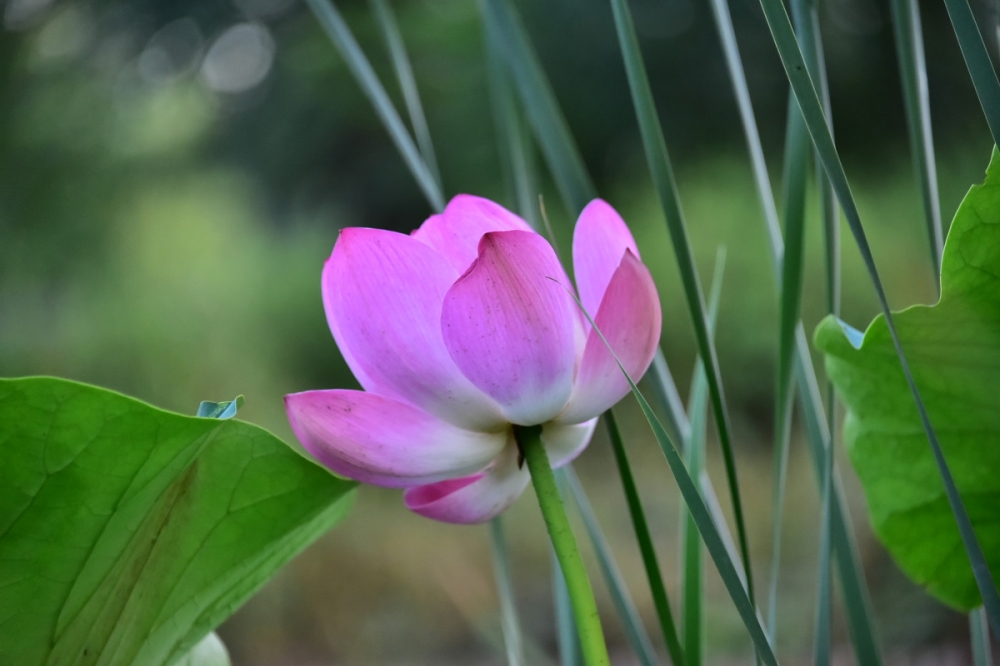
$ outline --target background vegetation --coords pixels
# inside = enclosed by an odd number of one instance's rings
[[[341,227],[374,226],[410,231],[429,214],[423,198],[353,79],[304,6],[291,0],[133,0],[5,0],[0,31],[0,375],[53,374],[111,387],[170,409],[194,412],[200,399],[248,398],[240,415],[291,440],[280,397],[293,390],[353,385],[326,327],[319,295],[319,271]],[[363,489],[353,515],[285,570],[220,631],[237,664],[501,664],[497,610],[485,530],[434,524],[406,512],[396,492]],[[738,120],[707,4],[691,0],[640,0],[632,4],[703,276],[707,281],[718,244],[729,249],[717,337],[757,561],[767,561],[777,296]],[[835,0],[821,5],[836,132],[894,309],[933,298],[920,200],[910,163],[887,5],[873,0]],[[648,178],[607,3],[557,1],[519,5],[599,190],[631,224],[664,299],[664,350],[683,391],[694,362],[694,342],[660,211]],[[422,92],[447,194],[466,191],[501,199],[503,191],[487,94],[481,28],[475,3],[452,0],[411,0],[395,4]],[[992,144],[942,5],[923,6],[931,100],[945,220],[970,185],[981,180]],[[869,534],[862,497],[843,466],[884,643],[900,662],[965,663],[965,618],[946,610],[905,580]],[[808,654],[817,551],[816,492],[793,440],[780,621],[787,655]],[[731,8],[768,157],[777,178],[787,96],[786,81],[756,0],[734,0]],[[522,500],[509,519],[515,580],[527,632],[542,646],[553,643],[547,541],[534,503]],[[601,433],[578,464],[645,617],[653,617],[609,449]],[[674,573],[679,502],[637,411],[629,403],[622,412],[644,486],[665,569]],[[722,586],[709,577],[709,647],[718,663],[747,657],[745,641]],[[844,319],[862,328],[878,310],[852,243],[844,243]],[[820,229],[811,221],[803,313],[808,330],[823,313]],[[340,5],[379,72],[390,72],[387,55],[365,2]],[[567,243],[571,226],[554,193],[545,192],[558,237]],[[984,25],[996,25],[995,6],[974,5]],[[610,611],[607,624],[613,646],[623,641]]]

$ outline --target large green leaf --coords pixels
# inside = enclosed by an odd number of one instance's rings
[[[941,445],[992,573],[1000,574],[1000,155],[995,151],[984,183],[972,188],[958,210],[945,247],[942,268],[942,299],[934,306],[914,306],[893,316],[930,418],[941,438]],[[814,341],[826,355],[826,369],[848,408],[844,432],[845,444],[866,493],[875,531],[908,575],[945,603],[965,611],[983,603],[941,479],[882,315],[878,316],[863,335],[830,316],[820,324]]]
[[[260,587],[272,573],[339,520],[349,507],[353,483],[335,478],[267,432],[246,422],[190,417],[168,412],[110,391],[54,378],[0,379],[0,664],[37,665],[141,664],[152,666],[175,663]]]

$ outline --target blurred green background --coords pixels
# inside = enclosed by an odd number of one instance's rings
[[[364,225],[411,231],[430,212],[367,101],[305,7],[294,0],[4,0],[0,33],[0,374],[52,374],[107,386],[181,412],[194,412],[200,400],[247,396],[242,416],[291,440],[280,398],[290,391],[355,385],[325,326],[318,275],[341,227]],[[485,529],[439,525],[406,512],[397,492],[364,488],[352,516],[286,569],[219,630],[237,664],[501,664],[499,622]],[[777,295],[735,106],[707,2],[692,0],[636,0],[632,3],[701,269],[707,280],[719,244],[729,249],[717,343],[732,413],[758,576],[766,575]],[[909,159],[888,7],[882,0],[827,0],[821,10],[838,140],[893,307],[934,300],[920,200]],[[694,363],[693,338],[662,216],[648,178],[607,4],[599,0],[557,1],[518,5],[602,195],[624,213],[659,284],[664,310],[663,348],[683,393]],[[467,191],[503,200],[503,190],[486,86],[483,43],[476,3],[456,0],[403,0],[394,3],[422,92],[448,195]],[[986,167],[991,141],[941,4],[923,5],[930,91],[945,219]],[[849,499],[890,663],[968,663],[964,618],[941,607],[904,579],[868,532],[861,493],[845,467]],[[818,534],[818,492],[797,440],[793,442],[778,644],[788,663],[804,663],[810,651]],[[756,0],[734,0],[730,5],[776,187],[788,88]],[[507,515],[518,600],[527,633],[544,650],[554,647],[547,540],[530,492]],[[577,464],[649,626],[654,616],[610,453],[602,430]],[[621,412],[666,571],[676,580],[677,491],[633,404],[626,402]],[[709,652],[714,664],[748,663],[749,644],[718,580],[709,572]],[[843,317],[862,328],[877,311],[872,291],[845,228]],[[384,81],[393,81],[387,55],[366,3],[343,2],[341,8]],[[804,315],[810,331],[824,310],[821,234],[815,217],[810,226]],[[633,664],[604,588],[597,583],[613,650],[623,664]],[[543,191],[558,235],[565,245],[573,226],[548,183]],[[984,26],[997,26],[996,5],[973,4]],[[852,663],[842,622],[836,630],[844,663]],[[996,31],[985,30],[994,54]]]

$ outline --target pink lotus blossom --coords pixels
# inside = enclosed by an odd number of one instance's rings
[[[322,292],[329,325],[343,356],[364,390],[320,390],[287,395],[286,412],[297,438],[318,461],[337,473],[369,484],[405,488],[405,505],[418,514],[449,523],[479,523],[498,515],[516,500],[530,481],[527,468],[521,468],[512,425],[542,425],[541,437],[553,467],[565,466],[589,443],[599,414],[619,401],[630,389],[611,353],[570,296],[571,283],[548,242],[517,216],[489,200],[461,194],[410,235],[369,228],[343,229],[322,274]],[[623,220],[609,204],[595,199],[580,215],[573,238],[573,261],[580,301],[634,380],[644,374],[654,355],[661,330],[661,311],[655,285]]]

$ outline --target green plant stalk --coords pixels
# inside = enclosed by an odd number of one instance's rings
[[[993,666],[989,633],[988,622],[984,608],[979,608],[969,613],[970,634],[974,666]]]
[[[658,348],[655,355],[650,370],[642,380],[655,396],[655,402],[663,408],[665,420],[664,425],[672,441],[685,442],[690,436],[691,427],[683,404],[662,350]]]
[[[851,637],[860,664],[881,664],[882,660],[872,618],[871,604],[860,563],[860,555],[848,524],[849,518],[839,477],[835,469],[832,487],[832,542],[837,557]],[[830,435],[804,329],[800,324],[796,336],[797,362],[796,370],[801,402],[807,422],[809,448],[817,477],[822,480],[825,454],[829,449]],[[531,120],[534,131],[552,138],[539,127],[565,126],[565,120],[556,106],[557,117],[549,119],[541,118],[548,106],[524,95],[524,91],[531,91],[538,81],[551,93],[535,56],[517,53],[517,47],[531,47],[518,20],[495,23],[491,14],[484,12],[484,23],[503,31],[520,30],[520,34],[504,37],[508,48],[503,57],[520,60],[521,66],[509,69],[513,78],[528,76],[529,81],[518,81],[517,89],[525,106],[534,105],[535,113]],[[670,441],[685,441],[689,424],[662,352],[658,349],[646,382],[663,408]],[[559,136],[571,142],[552,141],[543,155],[551,170],[564,174],[586,174],[579,152],[568,133],[560,132]],[[561,189],[565,203],[569,211],[578,212],[594,192],[589,180],[585,178],[572,184],[571,192],[583,195],[574,199]],[[784,245],[775,215],[764,220],[775,266],[779,268]],[[737,97],[743,119],[753,119],[748,95]],[[738,57],[726,60],[734,77],[743,72]],[[756,136],[755,126],[744,128],[748,136]],[[504,2],[504,10],[513,14],[513,8]],[[766,179],[758,176],[757,183],[767,183]],[[761,165],[754,161],[755,170]]]
[[[852,637],[861,655],[863,640],[870,656],[863,663],[879,663],[877,649],[870,623],[865,621],[871,614],[866,590],[861,582],[859,559],[852,535],[845,523],[846,510],[839,482],[835,480],[833,491],[834,541],[849,609],[862,609],[860,615],[848,614]],[[547,128],[557,126],[565,130],[565,121],[558,109],[547,104],[536,105],[531,118],[535,132],[556,140],[547,142],[545,156],[550,165],[563,175],[563,197],[571,210],[579,210],[593,194],[593,189],[568,130],[554,133],[546,132]],[[672,439],[683,440],[689,427],[662,352],[658,349],[650,375],[652,388],[665,408]],[[518,80],[520,92],[530,94],[536,85],[544,86],[552,103],[551,91],[533,53],[525,57],[516,50],[528,45],[521,25],[514,15],[514,21],[504,23],[505,28],[522,31],[505,42],[508,50],[513,50],[512,59],[520,58],[519,66],[511,70],[516,77],[528,76],[528,83]],[[809,360],[809,351],[804,332],[800,325],[797,338],[799,384],[803,379],[815,381]],[[578,664],[576,640],[567,641],[567,632],[560,631],[560,646],[564,653],[563,666]],[[810,441],[817,466],[819,451],[827,445],[828,439],[819,434],[827,424],[816,422],[810,429]],[[774,255],[777,259],[783,253],[780,231],[769,217],[766,226]],[[417,170],[427,173],[426,165],[418,165],[419,169],[414,169],[411,158],[415,151],[407,151],[405,137],[396,144],[419,184],[425,184]],[[555,582],[557,613],[565,605],[561,572],[556,570]],[[807,418],[821,412],[817,398],[802,395]],[[385,120],[386,115],[380,114],[394,139],[399,138],[396,132],[403,124]],[[421,187],[433,209],[436,200],[433,188]],[[549,119],[544,116],[554,108],[557,118]],[[364,88],[359,69],[352,69]],[[494,25],[484,12],[484,23]],[[503,9],[513,15],[513,10],[508,5]],[[570,634],[576,628],[569,621]],[[718,529],[726,528],[723,521]],[[566,628],[567,623],[560,623],[560,627]],[[524,99],[526,104],[534,100]]]
[[[860,558],[849,525],[849,518],[836,469],[832,464],[831,432],[834,413],[830,408],[825,415],[805,333],[800,323],[796,331],[796,358],[795,371],[801,404],[807,425],[807,441],[819,485],[829,487],[830,542],[838,565],[851,637],[859,663],[869,665],[882,663],[873,621],[870,601],[860,564]],[[713,8],[746,137],[764,214],[763,218],[771,250],[773,264],[780,280],[784,243],[777,217],[752,108],[727,6],[723,0],[713,0]],[[659,356],[654,360],[655,376],[651,385],[659,403],[666,406],[667,425],[673,438],[685,440],[689,425],[678,405],[679,401],[664,362],[662,370],[656,366],[663,361]],[[831,206],[824,202],[824,224],[827,248],[836,247],[836,226],[825,221],[837,217],[833,214],[825,214],[837,204],[834,199]],[[837,303],[839,279],[830,271],[828,262],[827,292],[832,303]],[[831,188],[825,187],[820,190],[825,195]],[[827,485],[827,469],[832,476]]]
[[[758,129],[749,93],[748,85],[739,52],[737,41],[727,0],[711,0],[711,6],[718,34],[723,50],[730,80],[736,100],[751,162],[755,185],[762,210],[768,228],[779,229],[778,215]],[[773,250],[780,258],[781,252],[776,246],[774,236],[769,236]]]
[[[599,568],[623,627],[626,638],[636,653],[640,666],[656,666],[657,660],[655,652],[624,579],[611,551],[611,548],[601,529],[592,506],[571,464],[554,471],[555,476],[562,495],[571,497],[575,501],[597,558]]]
[[[859,213],[831,134],[815,87],[810,77],[789,19],[781,0],[761,0],[762,7],[789,81],[798,101],[814,144],[833,186],[870,277],[905,378],[915,403],[953,513],[955,517],[972,570],[994,631],[1000,636],[1000,596],[971,523],[968,513],[961,498],[905,356],[889,305],[861,222]]]
[[[820,487],[826,486],[827,469],[831,472],[829,515],[831,530],[830,543],[834,550],[845,600],[849,628],[858,661],[863,664],[881,664],[882,660],[872,619],[871,605],[860,565],[860,559],[848,524],[847,511],[835,466],[828,465],[827,458],[832,461],[831,436],[834,416],[832,391],[828,392],[830,408],[824,412],[805,334],[800,323],[796,332],[796,358],[795,371],[801,405],[808,425],[808,446]],[[728,8],[723,0],[713,0],[713,8],[720,7],[715,13],[729,71],[742,120],[764,214],[763,218],[771,250],[773,264],[780,280],[784,243],[774,207],[773,199],[745,77],[736,44]],[[826,248],[838,247],[835,205],[830,186],[820,188],[823,202]],[[827,259],[827,291],[831,306],[839,301],[839,278],[831,269],[837,266]],[[677,410],[673,408],[673,401],[664,401],[663,396],[671,397],[654,384],[659,401],[668,407],[667,413],[671,421],[677,419]],[[679,428],[667,422],[674,432],[681,432],[686,424]],[[829,193],[832,202],[825,201]]]
[[[424,160],[380,81],[343,18],[331,0],[305,0],[318,21],[346,62],[349,68],[379,116],[425,197],[437,213],[444,209],[444,199],[441,189]]]
[[[789,119],[787,124],[784,176],[783,216],[785,221],[785,249],[783,257],[780,291],[779,343],[775,420],[771,571],[768,592],[767,627],[773,642],[776,636],[777,600],[785,487],[786,483],[791,420],[794,395],[794,372],[795,330],[799,321],[804,263],[806,178],[810,155],[808,134],[794,99],[790,99],[788,106]]]
[[[983,110],[995,144],[1000,145],[1000,84],[968,0],[944,0],[957,39]]]
[[[834,508],[831,495],[833,484],[836,419],[836,397],[830,380],[826,384],[826,414],[829,437],[820,468],[820,520],[818,578],[814,638],[814,666],[828,666],[831,659],[832,585],[831,565],[833,542],[831,535]],[[840,307],[840,249],[839,212],[831,181],[826,174],[818,152],[814,151],[815,155],[815,172],[819,194],[824,243],[824,270],[828,312],[838,314]],[[820,99],[828,120],[832,113],[821,38],[817,3],[813,0],[793,0],[791,7],[796,32],[803,46],[803,56],[810,75],[817,84]],[[864,654],[864,643],[871,643],[872,627],[859,627],[859,619],[851,618],[852,633],[859,633],[858,629],[867,633],[855,648],[862,663],[877,663],[881,660],[877,654]],[[801,123],[802,117],[793,93],[790,93],[790,104],[795,103],[795,120]],[[858,615],[857,610],[848,605],[849,615]],[[828,122],[828,130],[832,136],[833,126]]]
[[[833,449],[831,446],[825,459],[821,492],[821,521],[820,534],[819,581],[817,599],[816,623],[814,641],[814,666],[830,666],[831,661],[832,587],[832,535],[833,519],[832,487]]]
[[[389,0],[369,0],[378,25],[385,41],[400,87],[420,152],[429,172],[440,189],[442,182],[425,113],[421,101],[412,67],[399,26]]]
[[[848,528],[846,507],[835,467],[827,465],[834,416],[832,391],[826,417],[823,411],[809,349],[800,324],[796,333],[796,372],[800,401],[809,426],[807,441],[819,484],[825,486],[826,468],[832,475],[830,497],[831,544],[837,559],[850,632],[858,661],[862,664],[882,664],[872,619],[871,606],[852,533]],[[767,169],[729,10],[725,0],[712,0],[711,5],[743,127],[759,197],[774,267],[780,281],[784,246]],[[669,375],[660,370],[661,358],[655,359],[652,388],[659,403],[665,406],[668,420],[665,424],[673,437],[680,442],[687,439],[682,433],[687,428],[675,390],[670,393]],[[824,231],[827,248],[839,246],[838,220],[831,188],[827,185],[820,189],[824,214]],[[827,252],[827,292],[831,307],[839,301],[839,278],[833,271],[838,265],[832,262]]]
[[[833,524],[831,491],[833,484],[836,419],[836,398],[832,384],[828,379],[826,383],[826,414],[830,445],[826,447],[821,468],[820,538],[814,644],[814,666],[828,666],[831,660],[832,586],[831,562],[833,542],[830,531]],[[828,313],[840,314],[840,241],[838,208],[831,181],[827,176],[818,153],[814,151],[817,186],[820,196],[820,204],[824,241],[824,266]],[[803,46],[803,56],[810,75],[817,84],[820,99],[828,120],[832,113],[821,39],[817,3],[813,0],[793,0],[791,6],[796,32]],[[863,655],[859,644],[858,649],[859,660],[877,662],[878,655]],[[796,114],[800,122],[802,117],[796,101]],[[833,127],[828,121],[828,130],[832,136]],[[794,98],[794,93],[790,93],[790,104]]]
[[[535,133],[550,139],[543,156],[552,171],[565,175],[584,174],[583,178],[570,183],[570,188],[560,188],[569,211],[578,212],[594,193],[578,151],[568,132],[548,133],[543,130],[549,127],[565,127],[565,120],[557,107],[550,107],[551,91],[533,53],[523,54],[517,49],[531,47],[519,21],[515,19],[496,24],[493,13],[483,11],[484,23],[501,31],[521,31],[514,35],[505,35],[505,59],[518,61],[518,67],[509,67],[523,105],[532,107],[534,112],[529,118]],[[870,601],[860,565],[860,556],[848,524],[849,518],[839,477],[835,470],[832,491],[833,540],[847,609],[850,632],[860,664],[881,664],[881,658],[873,623]],[[796,336],[796,348],[799,361],[796,365],[797,380],[809,435],[807,440],[818,480],[822,478],[823,461],[830,442],[829,427],[826,421],[804,329],[799,325]],[[670,441],[685,441],[689,424],[662,352],[658,350],[646,381],[665,413]],[[764,218],[773,258],[778,266],[783,252],[783,242],[776,216]],[[549,99],[543,104],[530,96],[531,90],[540,85],[546,89]],[[753,118],[747,95],[738,98],[743,118]],[[727,59],[733,75],[743,71],[738,59]],[[490,0],[503,5],[502,10],[513,15],[515,10],[504,0]],[[555,118],[544,118],[545,111],[555,112]],[[722,530],[727,526],[721,521],[716,528]],[[752,129],[744,127],[750,137]],[[738,608],[742,603],[734,597]],[[758,183],[767,181],[758,176]]]
[[[587,666],[609,666],[610,662],[593,591],[580,555],[548,457],[540,437],[541,426],[515,426],[514,432],[517,443],[528,467],[547,529],[566,582],[584,657]]]
[[[509,202],[536,231],[542,232],[538,213],[537,186],[531,138],[525,130],[523,118],[515,102],[508,73],[502,56],[500,38],[492,23],[484,21],[489,91],[501,165],[501,170]]]
[[[579,666],[583,664],[579,638],[573,618],[573,613],[566,581],[554,549],[551,554],[552,566],[554,612],[556,621],[557,641],[561,666]]]
[[[496,28],[490,21],[484,21],[485,27],[490,89],[503,172],[509,199],[516,202],[521,215],[540,233],[547,229],[553,246],[559,255],[559,249],[552,234],[544,209],[534,197],[537,189],[532,157],[533,145],[514,100],[508,74],[504,67]],[[558,478],[567,484],[582,514],[588,534],[598,556],[599,565],[629,640],[636,652],[641,664],[652,666],[656,661],[655,652],[608,545],[581,485],[576,480],[570,468],[556,472]],[[575,659],[577,641],[571,620],[567,627],[568,632],[564,644],[568,646],[563,652],[567,660]]]
[[[907,121],[910,146],[917,178],[920,186],[927,227],[931,262],[935,283],[940,289],[940,270],[943,247],[943,234],[929,105],[929,97],[919,4],[914,0],[890,0],[897,53]]]
[[[701,539],[692,513],[685,506],[682,510],[681,534],[682,582],[682,627],[685,653],[688,658],[688,666],[701,666],[704,662],[706,642],[704,598],[704,563]],[[695,376],[692,386],[689,412],[692,419],[690,435],[685,441],[685,463],[692,477],[699,480],[704,470],[704,448],[706,427],[707,387],[703,365],[700,360],[696,363]]]
[[[914,0],[892,0],[891,6],[908,126],[911,150],[924,204],[932,266],[932,272],[936,285],[940,291],[940,271],[943,248],[943,235],[930,116],[924,49],[919,4]],[[969,617],[976,666],[982,666],[990,662],[988,632],[982,632],[985,613],[972,612]],[[983,633],[986,640],[982,643]]]
[[[509,562],[507,544],[500,515],[489,522],[490,548],[500,607],[504,642],[509,666],[524,666],[525,663],[521,629],[518,617]]]
[[[535,195],[537,188],[533,162],[533,145],[530,135],[525,131],[520,111],[514,101],[513,92],[500,50],[500,41],[495,24],[484,19],[490,88],[504,178],[509,200],[515,201],[523,217],[540,233],[548,229],[551,242],[558,256],[559,251],[544,209]],[[653,666],[656,662],[656,655],[634,603],[584,491],[571,470],[567,468],[556,472],[557,479],[568,487],[583,516],[586,529],[598,558],[598,563],[627,636],[642,664]],[[576,659],[577,643],[572,620],[566,625],[567,635],[561,643],[567,646],[562,652],[566,660]],[[557,611],[560,599],[557,595]]]
[[[612,0],[612,7],[619,41],[649,168],[665,215],[681,277],[700,353],[706,365],[708,384],[724,459],[733,512],[750,602],[754,605],[754,590],[749,546],[739,486],[737,469],[732,447],[731,431],[717,355],[708,330],[703,295],[678,198],[671,164],[650,89],[630,12],[625,0]]]
[[[746,580],[741,577],[741,569],[737,568],[738,557],[725,541],[722,530],[717,525],[717,519],[724,525],[724,520],[715,516],[700,494],[695,480],[690,477],[678,452],[650,406],[629,376],[625,374],[633,393],[650,426],[675,479],[719,574],[754,643],[757,653],[762,661],[770,666],[777,666],[777,661],[766,634],[746,591]]]
[[[682,625],[685,653],[688,658],[688,666],[700,666],[704,660],[706,637],[704,617],[704,563],[701,542],[693,515],[686,507],[682,507],[680,521],[681,528],[682,590],[683,595],[682,612]],[[704,366],[699,357],[695,364],[688,406],[690,425],[684,440],[685,463],[692,479],[711,481],[704,470],[708,392]],[[726,253],[724,246],[717,249],[715,266],[709,300],[709,332],[714,337],[721,295]],[[702,494],[707,498],[710,494],[703,490]]]
[[[709,553],[724,584],[753,642],[758,659],[769,666],[778,666],[775,654],[747,592],[747,580],[741,577],[742,570],[736,566],[740,558],[724,537],[728,534],[724,518],[716,511],[711,510],[705,500],[714,499],[710,482],[705,483],[707,473],[698,481],[704,485],[705,499],[699,494],[698,485],[688,472],[675,445],[666,432],[652,409],[608,343],[607,339],[576,297],[570,292],[577,305],[618,365],[651,428],[659,446],[677,483],[683,498],[695,520]]]
[[[496,30],[499,45],[518,91],[528,120],[532,127],[538,146],[545,157],[559,192],[575,215],[594,197],[595,190],[552,90],[533,50],[524,27],[509,0],[479,0],[485,24]]]
[[[840,298],[840,242],[838,206],[832,183],[825,172],[819,153],[815,151],[815,160],[817,187],[820,197],[820,208],[824,235],[825,279],[828,312],[838,315]],[[796,34],[801,43],[804,62],[811,78],[815,83],[820,101],[828,122],[827,130],[832,136],[833,128],[829,120],[832,113],[826,70],[824,60],[817,0],[792,0],[791,7]],[[827,413],[832,431],[834,415],[832,407],[833,403],[829,401]],[[790,100],[795,98],[794,91],[790,95]]]
[[[679,639],[669,600],[648,525],[617,423],[612,409],[603,414],[608,432],[636,536],[664,640],[673,663],[677,666],[689,666]]]
[[[871,602],[861,566],[861,559],[850,525],[850,515],[844,499],[844,492],[840,478],[833,461],[833,439],[827,421],[823,419],[822,399],[817,379],[811,365],[804,365],[802,358],[808,359],[809,347],[803,327],[800,322],[796,332],[796,342],[799,358],[796,368],[800,399],[815,473],[822,487],[829,473],[829,499],[830,541],[837,562],[851,636],[859,664],[879,666],[883,661],[874,623]]]

